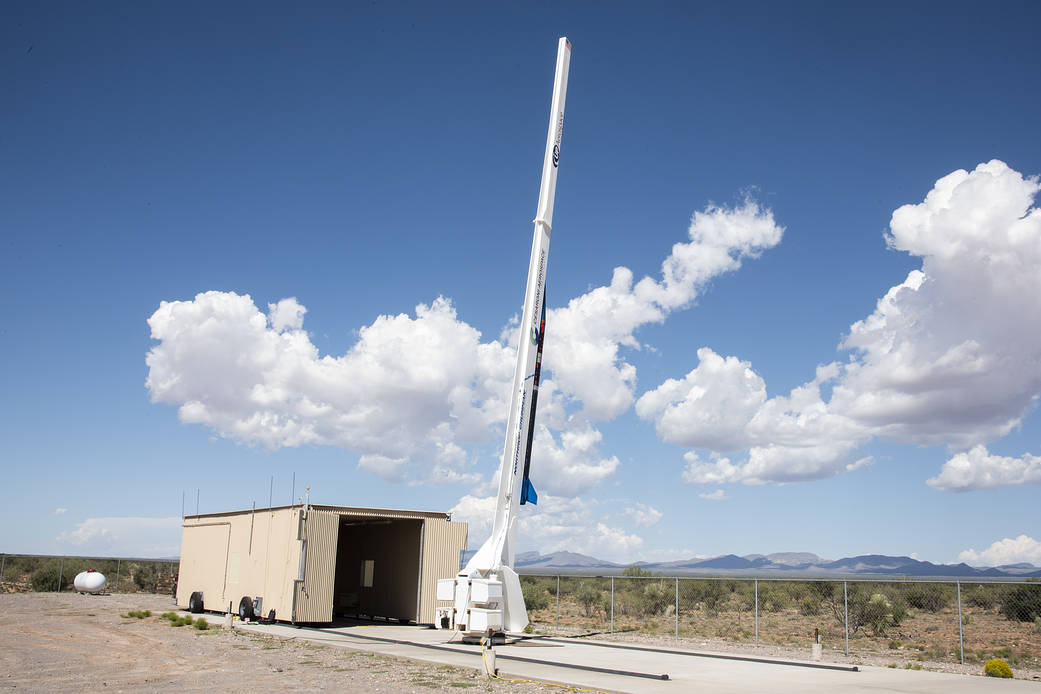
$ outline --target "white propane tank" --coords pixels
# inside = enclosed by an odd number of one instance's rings
[[[87,593],[96,594],[102,592],[105,588],[107,584],[105,576],[96,570],[91,569],[77,574],[74,580],[74,586],[76,590],[82,593]]]

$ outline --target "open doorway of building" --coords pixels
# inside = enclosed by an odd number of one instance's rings
[[[394,620],[404,622],[418,622],[419,610],[419,587],[423,520],[354,516],[342,516],[339,522],[334,589],[333,617]]]

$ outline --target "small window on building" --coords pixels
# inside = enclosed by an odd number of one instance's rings
[[[362,572],[361,581],[362,587],[370,588],[373,586],[374,564],[374,560],[363,560],[362,565]]]

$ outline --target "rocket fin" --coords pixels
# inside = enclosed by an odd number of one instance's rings
[[[529,479],[525,478],[523,481],[520,504],[530,503],[537,506],[538,497],[535,489]]]

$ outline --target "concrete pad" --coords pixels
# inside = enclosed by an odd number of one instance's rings
[[[543,681],[605,691],[642,693],[702,691],[724,694],[759,692],[791,693],[910,694],[967,694],[1000,691],[1041,693],[1041,684],[1023,680],[999,680],[977,676],[860,666],[858,672],[814,667],[822,664],[803,661],[779,662],[752,662],[691,651],[661,652],[620,647],[617,643],[572,642],[556,639],[529,639],[495,647],[497,669],[503,677]],[[385,625],[362,625],[320,628],[301,628],[277,625],[243,625],[236,628],[287,638],[310,641],[330,646],[361,650],[434,663],[484,670],[479,646],[461,644],[453,633],[413,626]]]

